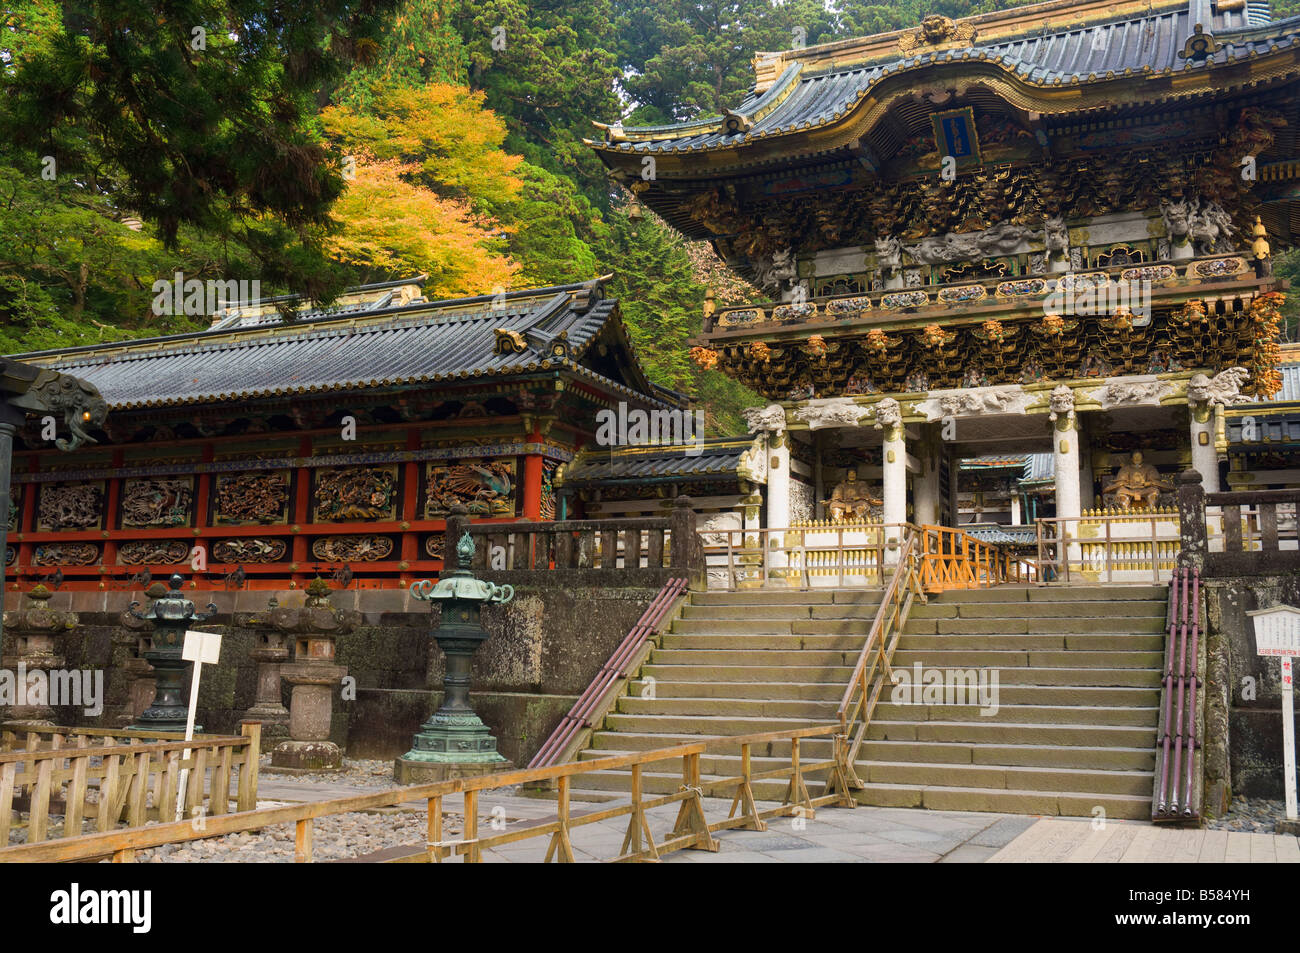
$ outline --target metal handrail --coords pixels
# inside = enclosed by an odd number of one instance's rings
[[[1198,819],[1200,814],[1199,775],[1196,770],[1196,755],[1201,746],[1197,730],[1205,698],[1197,693],[1200,686],[1200,575],[1196,568],[1182,568],[1171,578],[1167,618],[1167,639],[1162,684],[1160,727],[1157,744],[1152,811],[1152,821],[1185,821]]]
[[[665,618],[686,592],[688,581],[684,578],[677,578],[669,581],[654,598],[641,617],[597,674],[583,694],[564,717],[530,762],[528,768],[537,768],[559,763],[573,740],[585,728],[593,727],[594,716],[612,685],[619,679],[629,676],[629,666],[647,640],[655,634]]]

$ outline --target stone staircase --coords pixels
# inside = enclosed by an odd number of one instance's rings
[[[982,713],[978,697],[959,703],[897,703],[883,695],[857,764],[862,803],[939,809],[1092,816],[1099,807],[1111,818],[1149,817],[1166,597],[1164,587],[1114,587],[1006,588],[945,593],[913,608],[894,659],[894,670],[959,670],[974,678],[997,676],[997,713]],[[579,758],[587,759],[687,742],[705,735],[737,735],[832,723],[881,595],[878,591],[757,591],[695,593]],[[700,757],[703,780],[739,774],[739,752]],[[618,771],[585,776],[582,787],[590,792],[628,790],[628,778]],[[789,744],[753,750],[755,772],[788,764]],[[674,793],[681,774],[666,770],[642,774],[647,793]],[[831,741],[811,740],[801,746],[805,761],[830,758]],[[754,783],[759,799],[780,799],[783,780]]]

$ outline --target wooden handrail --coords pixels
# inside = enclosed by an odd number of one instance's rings
[[[880,695],[884,691],[884,678],[892,679],[891,660],[914,599],[918,597],[924,602],[926,597],[919,584],[920,576],[917,563],[918,529],[909,527],[899,551],[899,561],[885,590],[837,712],[841,733],[847,741],[845,772],[854,788],[863,786],[853,768]]]

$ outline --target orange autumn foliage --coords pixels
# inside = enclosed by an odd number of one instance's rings
[[[330,240],[332,254],[339,260],[362,269],[365,282],[409,276],[413,269],[428,274],[424,293],[432,299],[489,293],[509,286],[518,266],[504,253],[500,227],[473,212],[467,201],[445,198],[410,181],[419,169],[396,159],[380,160],[357,155],[355,176],[333,209],[342,227]]]

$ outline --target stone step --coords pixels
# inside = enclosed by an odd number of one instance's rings
[[[690,594],[690,604],[696,606],[823,605],[839,604],[846,605],[878,604],[882,596],[882,589],[834,589],[826,588],[805,591],[782,589],[698,592]]]
[[[868,739],[860,747],[858,764],[877,762],[907,762],[1047,767],[1104,770],[1145,771],[1149,776],[1155,764],[1154,747],[1127,747],[1120,745],[1014,744],[925,741],[896,741]],[[652,750],[700,741],[699,735],[624,731],[597,731],[592,736],[591,757],[609,756],[616,752]],[[801,756],[812,761],[832,757],[834,744],[828,739],[813,738],[801,740]],[[752,746],[751,756],[790,759],[790,742],[777,742]]]
[[[793,730],[831,724],[835,718],[821,719],[767,716],[759,717],[724,715],[625,714],[615,712],[606,716],[603,729],[614,731],[629,731],[648,734],[663,733],[720,736],[727,736]]]
[[[1117,725],[1150,726],[1154,731],[1158,718],[1158,707],[1154,704],[1150,706],[1115,706],[1100,708],[1072,705],[1048,705],[998,704],[995,712],[986,713],[978,704],[916,704],[896,703],[883,698],[877,705],[873,721],[919,721],[1013,723],[1084,725]]]
[[[1164,616],[1138,617],[1112,617],[1040,618],[1028,611],[1019,618],[951,619],[937,619],[917,618],[910,615],[903,630],[905,634],[981,634],[1004,635],[1027,634],[1075,634],[1082,633],[1150,634],[1163,633],[1166,629]],[[815,623],[791,623],[795,625],[810,625]]]
[[[803,667],[816,666],[847,666],[851,669],[856,665],[861,648],[840,651],[822,650],[756,650],[748,651],[699,649],[654,649],[649,660],[655,665],[733,665],[778,666],[786,665]],[[1011,656],[1024,653],[1005,653]]]
[[[839,635],[806,635],[758,633],[754,634],[729,633],[725,634],[671,633],[661,637],[661,648],[668,649],[707,650],[728,649],[743,652],[758,650],[793,650],[800,651],[810,649],[860,652],[865,644],[865,625],[862,633]]]
[[[839,704],[848,679],[816,683],[759,681],[746,682],[724,681],[676,680],[670,677],[656,678],[653,685],[643,679],[632,680],[627,695],[632,698],[720,699],[736,701],[757,699],[780,700],[829,701]],[[1100,706],[1150,706],[1158,704],[1159,687],[1093,686],[1070,684],[1006,684],[999,680],[999,700],[1005,704],[1032,704]],[[892,697],[892,688],[883,696],[886,701]]]
[[[1070,768],[1105,770],[1145,771],[1150,777],[1155,765],[1155,748],[1132,748],[1109,746],[1006,744],[974,744],[954,742],[933,742],[869,740],[863,743],[859,751],[859,762],[919,762],[935,764],[968,764]],[[830,742],[825,742],[826,751],[830,751]]]
[[[933,810],[1011,813],[1057,816],[1097,817],[1096,808],[1100,807],[1108,819],[1150,820],[1151,793],[1144,795],[1086,794],[1067,792],[1051,792],[875,783],[869,783],[855,794],[860,803],[876,806],[925,808]]]
[[[870,618],[842,619],[775,620],[751,618],[725,620],[705,619],[674,619],[668,631],[674,634],[763,634],[856,635],[865,637],[871,622]]]
[[[1165,585],[1116,584],[1112,585],[1012,586],[999,586],[987,589],[953,590],[932,596],[930,601],[941,603],[1000,603],[1013,602],[1038,604],[1060,602],[1095,603],[1113,603],[1117,601],[1167,601],[1168,589]]]
[[[1143,601],[1126,600],[1111,602],[1049,602],[1032,604],[1009,602],[1004,603],[990,602],[971,603],[946,601],[912,606],[908,619],[951,619],[1022,618],[1028,615],[1041,619],[1054,618],[1159,618],[1162,622],[1166,619],[1167,603],[1163,600]]]
[[[893,660],[893,667],[908,667],[919,661],[923,666],[940,668],[993,667],[1003,669],[1023,666],[1053,668],[1121,668],[1158,669],[1163,663],[1163,653],[1157,651],[1037,650],[1020,651],[1010,650],[972,650],[914,651],[904,650],[901,642]]]
[[[888,720],[876,718],[872,721],[867,734],[868,740],[939,742],[969,744],[999,744],[1049,746],[1068,745],[1099,747],[1155,748],[1155,730],[1153,726],[1129,725],[994,722],[986,719],[941,721],[903,720]]]
[[[616,711],[625,714],[681,715],[802,718],[829,724],[837,719],[838,700],[773,699],[769,698],[665,697],[646,698],[633,696],[618,699]]]
[[[924,635],[904,633],[899,642],[899,649],[918,652],[966,649],[973,650],[1094,650],[1163,652],[1165,645],[1165,635],[1103,633],[1073,634],[1026,634],[1004,635],[976,634]]]
[[[838,704],[847,683],[847,674],[844,683],[833,681],[820,682],[688,680],[679,680],[672,675],[661,677],[645,672],[656,679],[652,685],[644,679],[634,679],[629,683],[628,696],[641,697],[647,690],[660,698],[800,699],[818,701],[832,700]]]
[[[720,606],[711,605],[697,606],[683,606],[682,618],[689,620],[726,620],[731,621],[778,620],[801,621],[825,619],[836,620],[848,619],[868,621],[874,619],[879,607],[875,604],[863,604],[842,605],[786,605]]]
[[[666,663],[652,662],[642,667],[641,675],[655,678],[660,683],[677,680],[688,681],[711,680],[721,683],[740,682],[774,682],[847,684],[856,663],[856,654],[852,664],[811,666],[791,664],[781,665],[744,664],[745,656],[738,663],[690,664],[691,652],[675,651],[677,657],[687,659],[686,663]]]
[[[858,776],[866,783],[1018,790],[1045,792],[1090,793],[1139,796],[1145,793],[1149,800],[1153,784],[1153,775],[1151,771],[1107,770],[1087,768],[908,762],[868,762],[857,767]]]
[[[1000,705],[1032,705],[1097,709],[1113,707],[1157,707],[1160,693],[1158,687],[1124,687],[1064,685],[1002,684],[1000,677],[997,689]],[[880,701],[893,703],[895,695],[901,704],[918,701],[924,703],[927,698],[924,685],[920,692],[910,686],[915,684],[914,670],[908,676],[910,683],[887,688]],[[938,685],[928,689],[935,694],[941,690]]]

